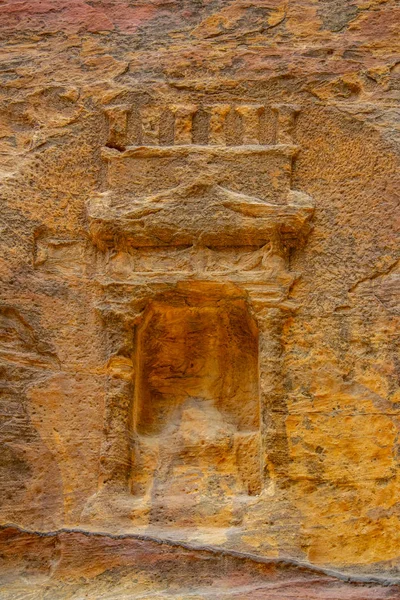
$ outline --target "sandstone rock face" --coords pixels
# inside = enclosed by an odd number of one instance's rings
[[[1,233],[0,363],[2,382],[0,401],[0,552],[0,597],[7,599],[245,598],[395,600],[400,598],[400,369],[399,156],[400,9],[396,0],[197,0],[72,0],[36,1],[4,0],[0,5],[2,59],[0,121]]]

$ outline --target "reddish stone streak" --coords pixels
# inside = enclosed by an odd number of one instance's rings
[[[97,533],[62,531],[45,534],[23,531],[13,527],[6,527],[0,531],[0,548],[3,558],[2,581],[4,594],[9,592],[12,585],[26,586],[31,594],[34,587],[34,577],[49,575],[48,586],[55,591],[68,593],[68,587],[89,578],[102,589],[111,582],[113,594],[122,590],[130,595],[136,591],[134,579],[144,579],[166,592],[169,587],[179,585],[181,589],[193,591],[197,586],[212,592],[214,598],[226,597],[227,589],[234,593],[234,597],[248,598],[251,589],[251,597],[263,600],[286,600],[289,589],[291,598],[306,598],[310,600],[330,600],[338,598],[352,600],[398,600],[399,586],[386,580],[385,586],[365,576],[364,581],[352,581],[352,576],[345,576],[346,581],[294,562],[274,560],[263,562],[255,557],[225,552],[220,549],[182,546],[175,542],[165,543],[161,540],[124,536],[120,537]],[[118,584],[115,578],[121,569],[129,569],[131,576],[129,581],[123,578]],[[157,579],[161,569],[163,576],[162,585],[158,586]],[[110,572],[115,579],[110,580]],[[241,595],[239,590],[247,590]]]
[[[126,1],[116,2],[103,2],[97,7],[91,5],[83,0],[65,0],[20,2],[13,0],[8,0],[0,8],[0,29],[6,30],[31,31],[37,31],[43,33],[60,31],[70,33],[75,33],[81,30],[85,30],[92,33],[112,31],[117,28],[124,33],[134,33],[141,24],[149,20],[157,9],[156,5],[139,4],[133,8]]]

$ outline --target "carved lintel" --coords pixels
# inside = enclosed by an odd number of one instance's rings
[[[296,155],[299,149],[298,146],[291,144],[281,144],[269,145],[251,144],[234,146],[216,145],[190,145],[184,143],[171,146],[128,146],[122,153],[113,148],[103,147],[101,152],[103,159],[110,162],[115,161],[122,161],[129,158],[179,158],[190,157],[198,155],[206,158],[210,160],[220,158],[232,160],[236,160],[240,157],[263,156],[275,156],[291,158]]]

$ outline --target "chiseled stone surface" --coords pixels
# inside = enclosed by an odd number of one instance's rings
[[[397,600],[400,596],[400,357],[399,168],[400,8],[397,0],[5,0],[0,3],[1,68],[0,113],[1,236],[0,241],[0,445],[0,597],[7,599],[249,598],[293,600]]]

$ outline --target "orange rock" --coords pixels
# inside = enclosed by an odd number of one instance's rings
[[[399,475],[399,167],[398,85],[399,81],[399,4],[394,0],[319,1],[241,0],[226,2],[79,0],[36,1],[5,0],[0,5],[2,52],[0,142],[1,212],[0,395],[0,550],[5,559],[0,571],[1,597],[78,598],[228,597],[337,599],[397,600],[400,538]]]

